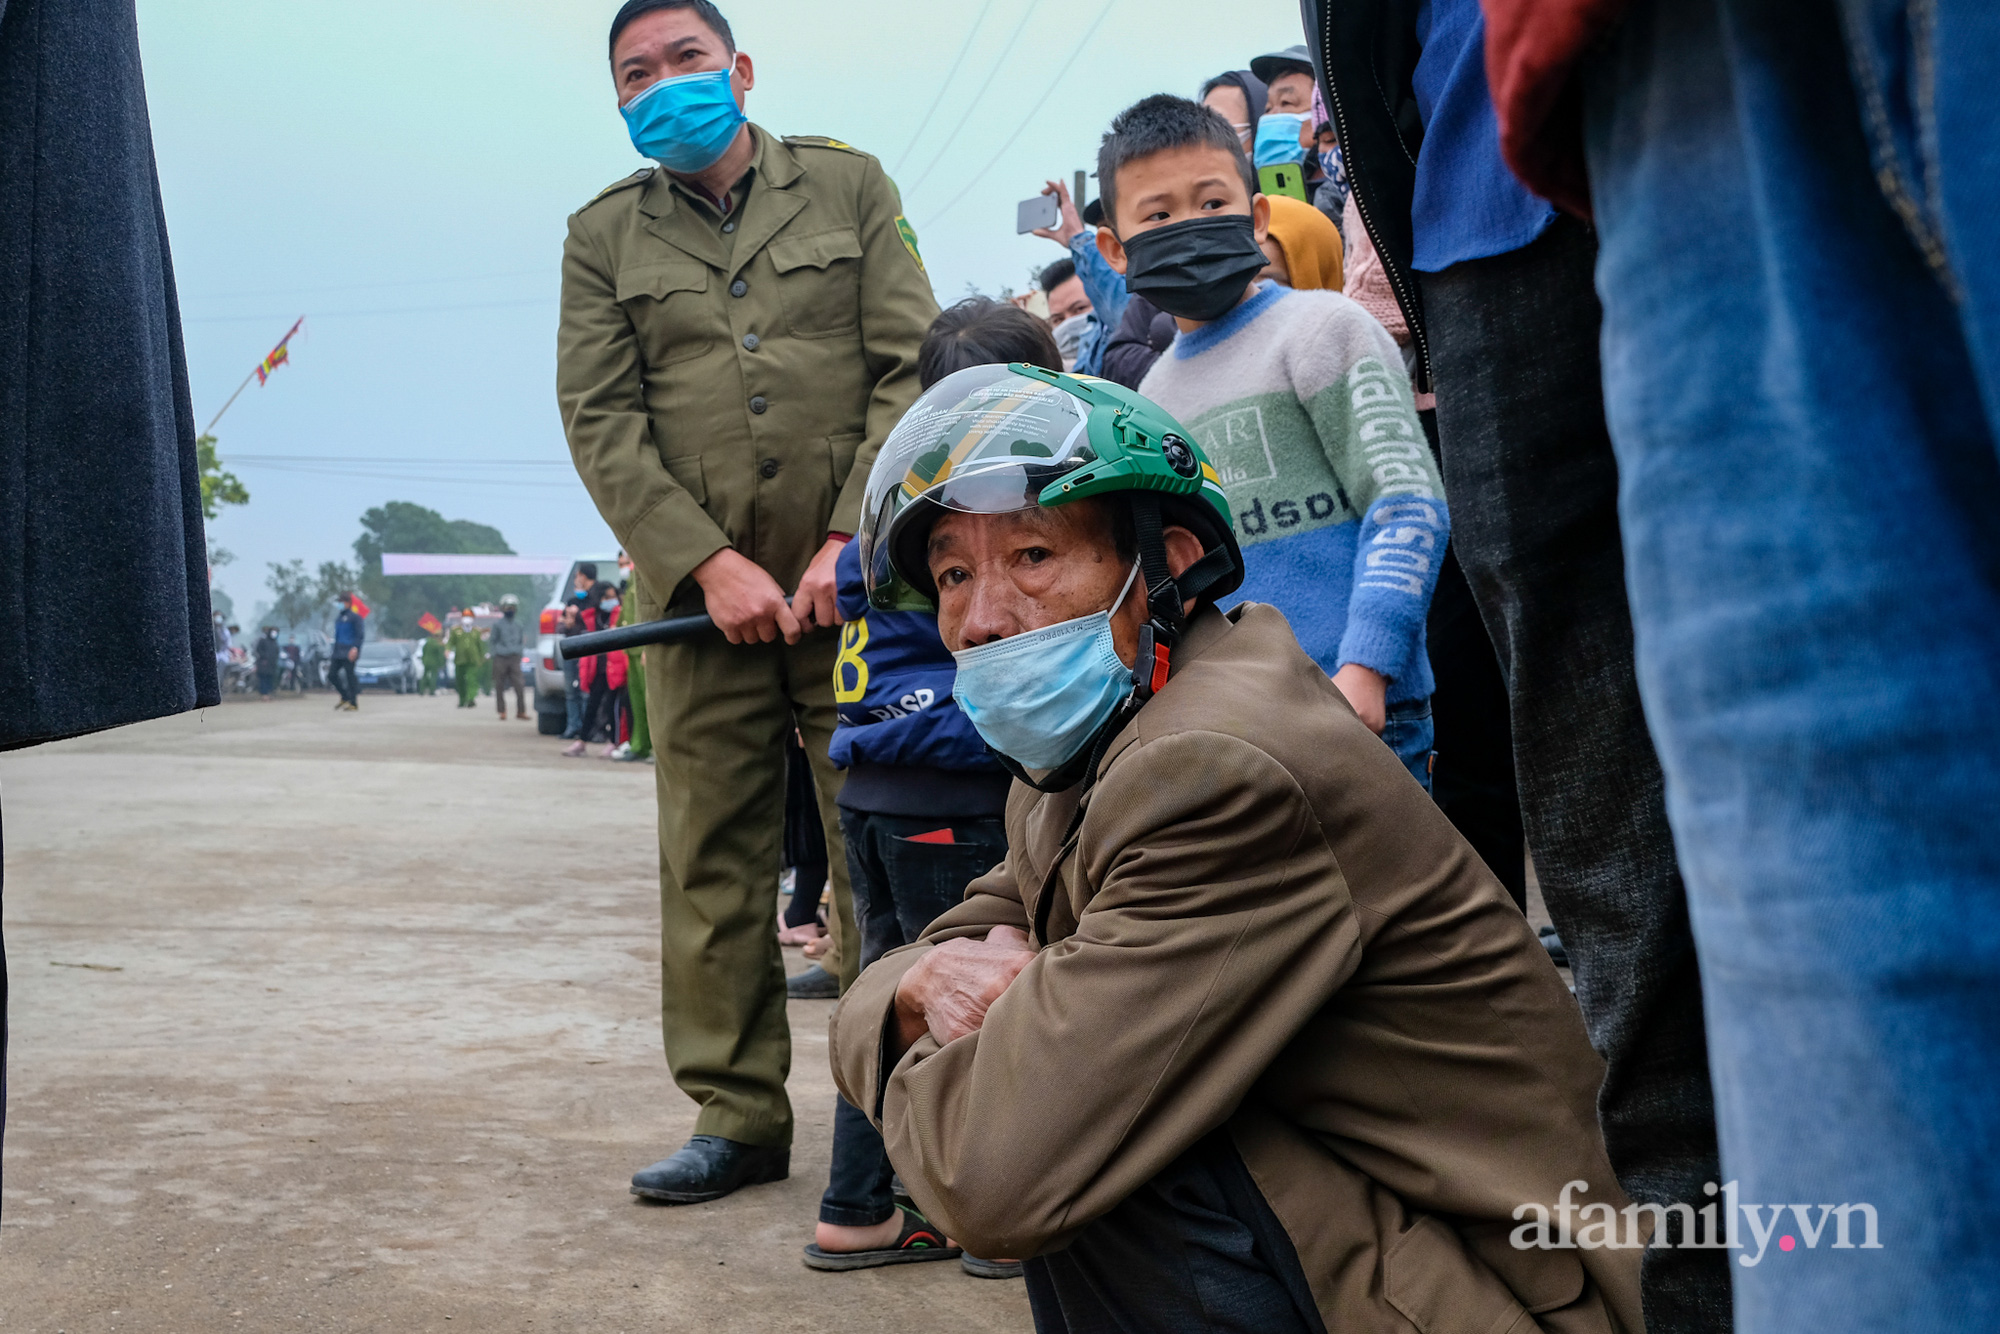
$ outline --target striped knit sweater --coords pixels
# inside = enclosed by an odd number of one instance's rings
[[[1442,484],[1412,406],[1411,387],[1394,341],[1378,322],[1345,297],[1331,291],[1293,291],[1267,283],[1228,315],[1181,335],[1138,387],[1192,430],[1219,472],[1234,514],[1248,572],[1237,599],[1272,604],[1285,614],[1304,649],[1330,674],[1351,662],[1388,677],[1388,703],[1426,699],[1433,687],[1424,638],[1425,618],[1450,529]]]

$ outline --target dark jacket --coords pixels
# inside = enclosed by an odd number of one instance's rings
[[[1360,216],[1407,321],[1417,353],[1415,387],[1420,393],[1432,390],[1431,369],[1420,294],[1410,269],[1415,246],[1412,213],[1417,155],[1423,139],[1423,127],[1412,79],[1420,51],[1415,25],[1420,0],[1301,0],[1304,29],[1341,148],[1349,184]]]
[[[133,0],[0,0],[0,684],[0,750],[62,738],[219,702],[191,402],[141,72]],[[101,592],[79,617],[54,611],[83,569]]]
[[[858,542],[851,541],[841,550],[836,567],[840,613],[844,620],[834,685],[839,719],[828,751],[833,764],[850,771],[838,802],[847,808],[893,814],[955,816],[997,815],[1003,808],[1009,781],[953,697],[955,661],[941,639],[934,616],[918,612],[885,612],[869,607],[861,574]]]
[[[1135,390],[1154,363],[1174,342],[1178,329],[1172,318],[1142,297],[1135,294],[1129,300],[1119,326],[1107,348],[1103,363],[1103,377]]]

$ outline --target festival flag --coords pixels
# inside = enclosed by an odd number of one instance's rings
[[[418,625],[428,633],[435,635],[441,635],[444,629],[443,625],[434,614],[427,612],[418,619]]]
[[[303,315],[295,324],[255,369],[254,373],[260,386],[264,384],[270,375],[278,366],[289,362],[288,343],[303,324]]]
[[[371,614],[370,609],[358,594],[352,594],[349,600],[349,605],[356,615],[365,618]]]

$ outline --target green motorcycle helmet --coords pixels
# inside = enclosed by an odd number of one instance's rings
[[[1085,499],[1128,496],[1140,518],[1135,526],[1150,587],[1165,576],[1160,526],[1185,526],[1201,540],[1205,556],[1153,599],[1177,628],[1181,598],[1224,596],[1242,583],[1243,562],[1229,506],[1215,469],[1191,436],[1169,413],[1136,392],[1106,380],[1015,363],[970,367],[944,378],[920,397],[886,440],[868,477],[859,541],[863,577],[870,605],[881,610],[936,610],[936,591],[925,556],[930,529],[944,512],[1005,513]]]

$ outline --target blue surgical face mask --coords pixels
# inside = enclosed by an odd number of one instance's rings
[[[620,108],[634,146],[641,155],[654,159],[670,171],[691,175],[712,166],[728,150],[745,118],[734,98],[729,69],[661,79]]]
[[[994,749],[1030,769],[1055,770],[1076,755],[1134,689],[1131,671],[1116,654],[1111,623],[1138,574],[1137,563],[1112,608],[955,653],[957,671],[953,695],[982,738]]]
[[[1252,162],[1257,168],[1304,162],[1304,149],[1299,139],[1306,117],[1297,113],[1267,113],[1258,121]]]

